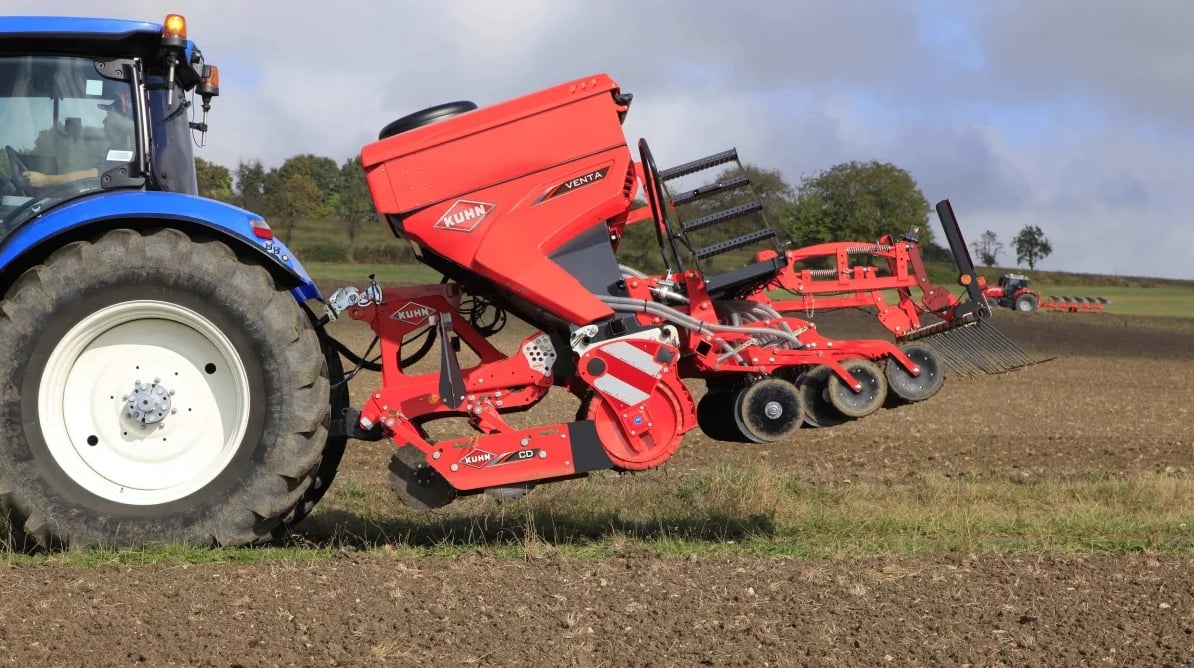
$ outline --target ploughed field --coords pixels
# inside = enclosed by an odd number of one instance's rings
[[[1058,359],[1003,375],[948,380],[937,396],[829,429],[804,429],[790,442],[761,446],[715,442],[692,431],[676,454],[658,470],[627,476],[610,474],[538,488],[523,500],[501,503],[484,496],[468,497],[428,517],[402,508],[387,490],[388,444],[352,442],[329,496],[284,548],[142,557],[17,559],[0,573],[0,665],[494,665],[666,666],[915,665],[1185,665],[1194,662],[1194,483],[1194,319],[1144,319],[1105,314],[1000,313],[993,322],[1036,357]],[[821,332],[839,338],[882,335],[866,313],[818,314]],[[573,399],[553,392],[539,407],[512,420],[521,425],[570,420],[577,409]],[[358,352],[373,338],[362,324],[334,323],[335,334]],[[378,383],[378,374],[363,372],[352,382],[354,406]],[[527,332],[512,324],[497,336],[509,352]]]

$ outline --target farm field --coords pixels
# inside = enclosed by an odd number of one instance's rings
[[[260,549],[80,555],[7,555],[0,579],[0,665],[394,665],[727,666],[870,665],[1187,665],[1194,653],[1194,317],[1133,317],[1120,314],[1000,313],[993,320],[1003,332],[1046,363],[999,376],[953,379],[929,402],[889,410],[828,430],[803,430],[792,442],[758,446],[718,443],[692,431],[674,457],[658,470],[631,476],[602,475],[535,490],[524,500],[501,504],[484,497],[467,498],[429,517],[402,509],[385,488],[390,444],[351,442],[333,489],[314,515],[280,546]],[[816,316],[822,332],[840,338],[881,334],[868,315],[856,311]],[[553,394],[516,422],[530,424],[569,419],[577,406]],[[335,322],[334,334],[358,352],[367,348],[372,334],[357,322]],[[377,375],[363,371],[353,382],[354,405],[378,383]],[[511,351],[525,331],[511,325],[497,337]]]

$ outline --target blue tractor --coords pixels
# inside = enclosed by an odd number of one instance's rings
[[[262,218],[247,210],[198,196],[193,144],[206,133],[211,99],[218,95],[218,71],[186,36],[186,18],[172,13],[161,23],[58,17],[0,17],[0,306],[0,502],[13,530],[46,546],[78,548],[97,545],[117,547],[162,542],[235,545],[268,540],[304,517],[328,488],[347,439],[333,424],[348,403],[340,359],[314,314],[320,294],[309,275]]]

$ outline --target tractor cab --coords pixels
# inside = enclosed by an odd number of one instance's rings
[[[1018,292],[1023,289],[1027,289],[1029,285],[1030,279],[1026,276],[1018,274],[1006,274],[1000,277],[998,284],[1003,290],[1002,295],[1009,297],[1013,297]]]
[[[0,17],[0,206],[0,240],[24,222],[67,202],[116,189],[142,189],[197,194],[192,134],[206,132],[206,119],[211,97],[218,95],[218,69],[204,62],[202,54],[186,36],[186,18],[170,13],[162,24],[115,20],[56,17]],[[189,94],[197,93],[202,99],[203,120],[196,123]]]

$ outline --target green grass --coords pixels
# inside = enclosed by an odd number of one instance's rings
[[[361,287],[367,285],[369,275],[374,274],[377,281],[383,285],[396,285],[426,283],[438,283],[443,276],[425,265],[408,263],[387,265],[375,264],[358,264],[314,262],[303,264],[314,280],[318,282],[345,282]]]
[[[386,488],[370,486],[348,477],[338,480],[314,515],[282,546],[209,550],[172,546],[121,551],[103,550],[45,555],[0,551],[0,564],[52,563],[83,567],[111,565],[292,562],[315,563],[347,552],[402,557],[452,557],[481,550],[496,556],[525,558],[554,554],[583,558],[614,556],[633,551],[662,555],[785,555],[832,559],[879,555],[891,556],[1014,553],[1049,554],[1152,552],[1187,552],[1194,548],[1194,479],[1183,474],[1019,478],[975,475],[955,480],[931,473],[914,480],[816,484],[769,469],[721,468],[690,475],[603,476],[538,488],[523,500],[499,505],[483,497],[466,499],[433,514],[416,514],[398,506]]]

